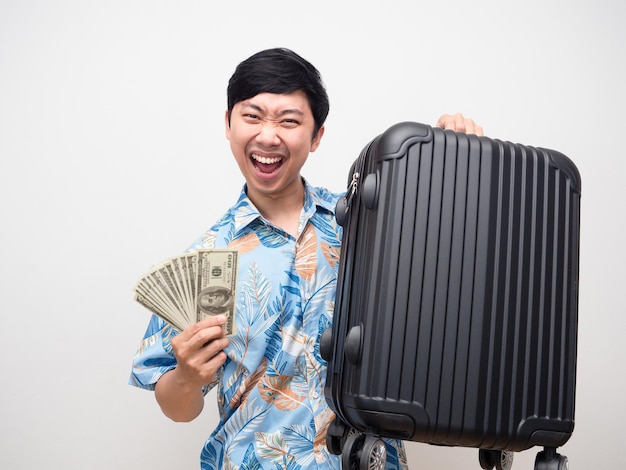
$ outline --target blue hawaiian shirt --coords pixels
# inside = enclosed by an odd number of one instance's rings
[[[238,294],[235,313],[237,328],[226,351],[228,359],[218,374],[216,382],[220,421],[201,452],[201,469],[341,469],[341,457],[327,452],[326,431],[334,416],[323,394],[327,366],[319,351],[320,335],[332,322],[342,232],[334,217],[334,209],[339,196],[321,188],[313,188],[305,182],[305,201],[299,221],[297,239],[265,220],[246,195],[245,186],[237,203],[210,229],[192,245],[191,249],[228,247],[239,250]],[[169,341],[177,332],[161,319],[153,315],[134,361],[130,384],[152,391],[161,375],[177,366]],[[404,449],[400,441],[387,440],[387,469],[407,468]]]

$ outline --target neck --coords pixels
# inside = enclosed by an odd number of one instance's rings
[[[266,220],[297,238],[298,221],[304,204],[304,184],[301,179],[299,184],[294,186],[289,192],[278,195],[266,194],[262,193],[252,194],[248,193],[248,196]]]

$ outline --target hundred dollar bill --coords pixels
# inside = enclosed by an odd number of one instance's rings
[[[226,321],[224,325],[225,335],[231,335],[234,331],[234,315],[238,259],[238,251],[198,251],[197,282],[196,321],[200,321],[207,316],[221,314],[226,315]]]
[[[216,249],[194,251],[170,258],[152,268],[139,280],[134,289],[136,301],[181,331],[192,324],[210,315],[225,314],[226,321],[223,327],[226,335],[231,335],[235,330],[235,300],[237,289],[238,251]]]

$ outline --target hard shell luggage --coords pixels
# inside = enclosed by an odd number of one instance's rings
[[[345,468],[377,468],[385,457],[384,437],[448,446],[479,448],[479,464],[485,469],[510,467],[514,452],[542,445],[534,466],[538,470],[567,468],[567,459],[555,451],[571,437],[574,425],[578,301],[580,174],[570,159],[556,151],[445,130],[417,123],[398,123],[369,143],[351,168],[347,193],[337,204],[336,216],[344,231],[333,326],[322,335],[321,350],[329,365],[324,393],[336,417],[326,434],[329,451],[342,455]]]

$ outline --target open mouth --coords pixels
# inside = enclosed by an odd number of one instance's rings
[[[251,159],[253,162],[256,169],[260,172],[266,174],[270,174],[274,172],[282,165],[283,161],[283,157],[266,157],[251,153]]]

